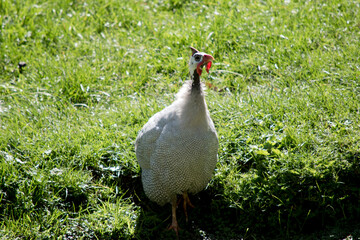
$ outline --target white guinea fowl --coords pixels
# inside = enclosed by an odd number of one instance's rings
[[[214,58],[210,55],[199,51],[191,47],[192,53],[190,58],[189,67],[191,80],[186,82],[178,93],[175,101],[169,106],[152,116],[139,133],[137,137],[135,147],[137,159],[142,170],[142,181],[144,190],[149,199],[161,205],[163,205],[168,202],[172,204],[172,224],[168,229],[174,229],[177,235],[179,229],[176,217],[177,195],[183,195],[184,199],[184,208],[187,219],[186,204],[192,206],[188,197],[187,193],[197,193],[205,188],[212,176],[217,160],[218,144],[218,140],[216,131],[205,102],[203,86],[200,80],[203,65],[205,66],[208,73]]]

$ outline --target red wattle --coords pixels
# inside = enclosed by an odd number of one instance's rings
[[[197,70],[198,75],[201,76],[202,72],[202,71],[201,67],[202,63],[201,61],[197,66],[196,70]]]
[[[202,70],[200,66],[197,67],[197,72],[200,77],[202,73]]]
[[[211,61],[207,63],[206,68],[207,73],[209,73],[209,69],[211,68],[212,62]]]

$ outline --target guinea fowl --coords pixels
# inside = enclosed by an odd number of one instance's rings
[[[210,55],[199,51],[191,47],[192,53],[190,58],[189,67],[191,80],[186,82],[180,90],[174,102],[170,105],[150,118],[138,134],[135,145],[136,155],[140,166],[142,170],[142,182],[145,193],[149,199],[161,205],[171,202],[172,208],[172,223],[169,229],[173,229],[177,236],[179,228],[176,217],[177,199],[177,195],[182,195],[184,199],[183,203],[186,219],[188,219],[186,209],[187,205],[192,206],[187,193],[195,194],[205,188],[211,178],[217,162],[218,140],[216,131],[205,102],[203,85],[200,81],[200,77],[202,73],[202,67],[205,66],[208,73],[214,58]]]

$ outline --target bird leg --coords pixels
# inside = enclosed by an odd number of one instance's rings
[[[178,204],[179,206],[180,201],[181,200],[177,201],[177,197],[174,197],[172,200],[171,204],[172,206],[172,223],[169,227],[168,230],[169,230],[173,229],[175,232],[178,240],[178,231],[180,230],[180,226],[179,228],[176,215],[176,211]],[[194,206],[191,202],[187,193],[188,192],[183,192],[183,207],[185,214],[186,218],[186,222],[188,222],[188,219],[187,206],[194,208]]]
[[[171,204],[172,206],[172,223],[168,229],[169,230],[173,229],[175,232],[178,240],[178,232],[180,228],[179,228],[176,216],[177,200],[176,196],[175,199],[174,197]]]
[[[188,219],[187,206],[189,206],[193,208],[194,208],[194,205],[192,204],[186,191],[184,192],[183,193],[183,207],[186,218],[186,222],[188,222]]]

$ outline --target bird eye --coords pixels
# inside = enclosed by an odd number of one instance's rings
[[[199,55],[197,55],[194,57],[195,61],[199,62],[201,60],[201,56]]]

